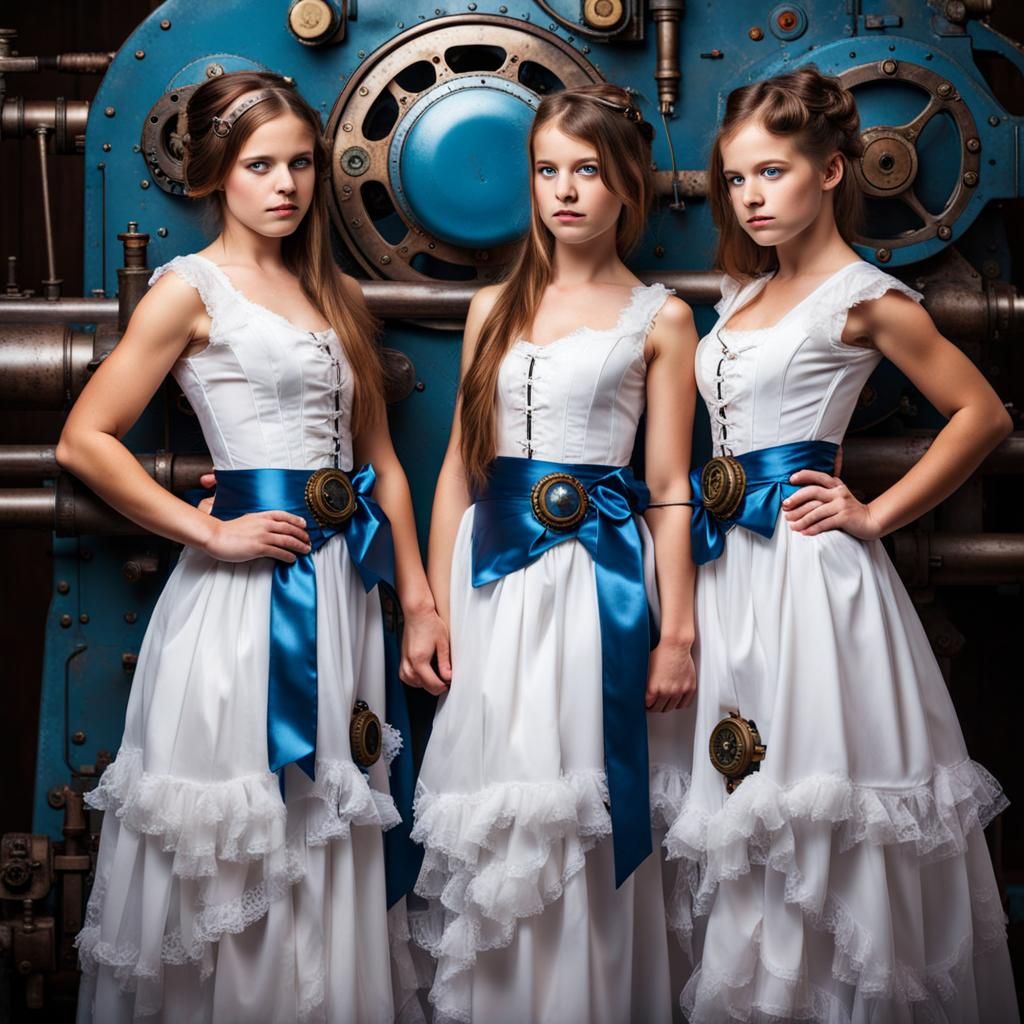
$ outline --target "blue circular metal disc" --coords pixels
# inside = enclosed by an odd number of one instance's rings
[[[435,87],[420,97],[397,128],[389,153],[390,178],[397,202],[412,222],[447,243],[468,248],[484,249],[514,241],[528,229],[530,203],[526,140],[539,97],[518,84],[491,75],[472,75]]]

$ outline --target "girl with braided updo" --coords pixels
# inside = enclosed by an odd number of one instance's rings
[[[461,381],[448,450],[437,483],[430,535],[429,576],[442,616],[450,622],[453,672],[450,691],[439,706],[419,777],[413,837],[427,848],[416,890],[433,904],[414,934],[439,959],[431,997],[437,1020],[505,1024],[666,1024],[678,1016],[677,944],[669,932],[684,927],[683,888],[664,875],[660,841],[685,792],[688,733],[695,682],[690,652],[693,625],[687,500],[695,335],[690,309],[660,285],[643,286],[622,261],[643,233],[651,192],[651,128],[624,89],[602,84],[552,94],[541,101],[529,138],[531,226],[506,282],[479,291],[471,303],[463,341]],[[628,469],[639,420],[647,408],[646,489]],[[648,625],[660,607],[660,638]]]
[[[107,1024],[145,1018],[187,1024],[295,1024],[300,1020],[363,1024],[420,1019],[403,897],[417,875],[418,857],[409,840],[413,778],[402,687],[386,658],[378,585],[396,586],[406,620],[401,675],[411,683],[442,689],[430,662],[436,648],[444,671],[446,639],[420,560],[408,487],[389,438],[374,325],[356,281],[338,272],[330,252],[324,181],[329,165],[318,116],[287,80],[269,73],[237,72],[200,84],[188,103],[184,169],[189,196],[211,203],[221,230],[207,248],[159,267],[116,349],[97,371],[67,419],[57,458],[122,513],[147,529],[186,545],[153,612],[135,671],[120,751],[87,800],[106,814],[85,926],[78,939],[83,975],[78,1021]],[[120,441],[171,372],[198,418],[215,467],[217,492],[209,515],[157,486]]]
[[[700,682],[691,789],[666,841],[671,856],[690,860],[694,912],[706,918],[701,961],[682,994],[682,1008],[691,1023],[806,1020],[882,1024],[1018,1021],[1001,904],[982,829],[1006,804],[997,782],[968,755],[952,703],[924,630],[879,539],[916,519],[958,488],[1010,428],[1009,416],[981,373],[955,345],[940,335],[912,288],[859,258],[852,248],[862,202],[853,173],[861,148],[855,100],[837,80],[805,68],[733,91],[713,147],[708,188],[719,236],[717,262],[725,272],[718,322],[697,348],[696,381],[710,413],[714,459],[694,475],[693,552],[697,564],[695,661]],[[838,475],[837,452],[862,388],[882,357],[890,359],[948,420],[921,461],[869,503],[852,494]]]

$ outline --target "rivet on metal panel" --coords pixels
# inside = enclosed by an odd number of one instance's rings
[[[82,745],[86,742],[87,736],[85,732],[81,730],[76,730],[71,737],[72,742],[76,745]]]
[[[749,29],[748,34],[749,38],[753,41],[760,41],[764,39],[764,33],[763,29],[757,26],[754,26]]]
[[[150,182],[147,178],[140,181],[140,188],[144,190],[148,189],[150,186]]]
[[[109,118],[113,118],[116,114],[116,109],[112,106],[107,106],[104,111],[105,116]]]
[[[876,257],[879,261],[884,263],[889,261],[891,258],[891,251],[887,248],[878,248],[875,253]]]
[[[137,60],[143,60],[145,57],[145,51],[141,49],[136,50],[134,55]]]
[[[90,619],[89,614],[84,612],[79,615],[79,619],[80,623],[84,625],[89,623]]]
[[[123,620],[128,624],[135,624],[137,621],[137,615],[134,611],[129,611],[124,613]]]
[[[169,30],[171,27],[171,20],[165,19],[160,22],[160,28],[165,31]]]
[[[105,152],[110,152],[112,147],[110,143],[102,143],[102,150]]]
[[[63,628],[69,628],[72,624],[72,617],[68,614],[63,614],[59,620],[60,626]]]
[[[65,580],[60,580],[57,585],[57,589],[58,593],[63,594],[69,593],[70,589],[70,584]]]
[[[165,227],[160,227],[156,230],[159,237],[163,238],[168,236],[168,229]]]

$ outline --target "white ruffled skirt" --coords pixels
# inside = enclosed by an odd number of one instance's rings
[[[667,826],[680,811],[688,783],[692,711],[649,715],[652,823],[655,852],[619,890],[615,889],[603,752],[601,644],[593,562],[577,541],[562,542],[526,568],[477,590],[470,587],[473,508],[464,515],[454,549],[451,598],[453,685],[438,710],[420,774],[413,837],[427,849],[416,891],[430,900],[431,912],[412,918],[413,937],[438,959],[431,997],[437,1021],[474,1021],[484,1024],[657,1024],[680,1019],[676,1000],[689,968],[681,946],[669,933],[689,939],[689,894],[675,867],[666,865],[659,847]],[[639,521],[645,544],[648,592],[655,602],[652,549],[645,525]]]
[[[996,781],[968,756],[953,706],[919,619],[881,544],[860,542],[840,532],[799,537],[780,519],[773,538],[765,539],[739,528],[730,533],[723,556],[698,571],[697,603],[699,692],[692,787],[666,842],[671,855],[690,861],[695,913],[707,916],[701,963],[684,990],[682,1005],[692,1023],[813,1020],[830,1024],[1011,1024],[1019,1019],[1005,940],[1004,916],[982,829],[1007,804]],[[768,748],[765,761],[730,797],[704,751],[712,728],[737,702],[743,717],[754,719]]]
[[[341,537],[314,553],[317,578],[318,722],[316,783],[292,766],[286,769],[286,803],[267,765],[266,721],[270,599],[273,565],[268,559],[231,565],[186,548],[154,610],[135,672],[121,749],[87,802],[105,812],[94,888],[78,943],[83,974],[78,1021],[114,1024],[144,1017],[172,1024],[294,1024],[297,1020],[366,1024],[418,1018],[404,901],[386,912],[382,831],[398,823],[383,759],[370,769],[369,780],[352,762],[349,746],[350,709],[359,698],[383,716],[385,693],[381,614],[376,592],[366,595]]]

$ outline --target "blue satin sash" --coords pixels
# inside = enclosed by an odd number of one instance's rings
[[[619,887],[652,851],[650,811],[647,724],[645,701],[650,643],[649,612],[644,580],[643,551],[634,516],[645,509],[650,499],[645,485],[635,479],[629,467],[560,464],[522,458],[498,457],[492,462],[486,490],[474,495],[475,509],[472,543],[472,585],[480,588],[534,562],[546,550],[569,539],[579,541],[594,559],[601,634],[604,746],[612,822],[616,883]],[[571,530],[550,530],[534,517],[531,507],[531,489],[538,479],[555,472],[572,474],[585,486],[590,508],[581,523]]]
[[[717,517],[704,508],[701,481],[702,467],[690,472],[694,510],[691,521],[691,543],[693,560],[699,565],[716,559],[723,553],[726,534],[738,525],[769,539],[773,534],[782,501],[801,488],[788,482],[789,477],[799,470],[806,469],[829,473],[833,470],[838,444],[821,441],[801,441],[748,452],[735,457],[746,473],[746,491],[736,513],[726,521]]]
[[[379,583],[394,590],[394,551],[390,523],[372,496],[376,475],[370,464],[349,475],[356,497],[356,511],[340,528],[319,526],[305,503],[305,486],[313,470],[274,469],[218,470],[213,516],[226,521],[251,513],[279,510],[304,518],[312,552],[298,555],[294,563],[275,561],[271,595],[267,730],[269,768],[278,773],[294,762],[311,780],[315,777],[318,693],[316,573],[312,554],[341,532],[367,594]],[[422,854],[407,838],[411,827],[414,780],[408,711],[399,675],[394,640],[385,629],[386,720],[403,734],[403,748],[390,767],[390,790],[402,819],[402,834],[389,841],[386,833],[388,906],[410,890],[417,875]]]

